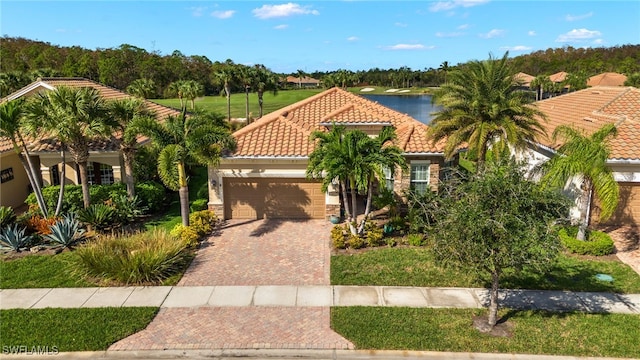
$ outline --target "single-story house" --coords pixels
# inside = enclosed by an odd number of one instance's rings
[[[612,72],[606,72],[590,77],[587,81],[587,86],[591,87],[596,86],[624,86],[624,84],[627,80],[627,76],[623,74]]]
[[[321,81],[307,76],[303,76],[302,78],[291,76],[287,76],[285,80],[286,84],[298,87],[310,88],[314,88],[319,86]]]
[[[607,221],[606,225],[625,225],[636,226],[640,225],[640,89],[629,87],[597,86],[536,102],[537,107],[547,115],[547,121],[541,120],[546,129],[547,136],[537,139],[537,143],[524,156],[532,166],[547,160],[554,155],[561,144],[552,140],[553,131],[560,125],[572,126],[588,134],[592,134],[606,124],[615,124],[619,134],[610,141],[611,152],[608,163],[620,187],[620,201],[614,215]],[[598,205],[594,202],[591,208],[591,222],[598,222]]]
[[[60,179],[61,171],[60,144],[56,139],[44,138],[35,140],[29,140],[30,155],[36,166],[40,171],[39,180],[43,186],[65,184],[80,184],[79,173],[68,155],[66,159],[66,179]],[[0,138],[0,152],[2,179],[2,185],[0,191],[0,206],[6,206],[17,207],[21,206],[31,190],[25,171],[9,139]],[[90,144],[89,169],[89,184],[109,184],[122,180],[123,160],[118,148],[117,137],[107,141],[94,142]],[[76,87],[88,87],[96,89],[105,100],[115,100],[132,97],[131,95],[84,78],[53,78],[41,78],[4,98],[2,102],[30,96],[40,92],[54,90],[59,86]],[[148,109],[154,112],[159,121],[170,115],[180,115],[180,111],[145,100]],[[146,142],[145,138],[139,138],[141,143]]]
[[[531,83],[535,78],[534,76],[528,74],[523,72],[520,72],[515,75],[515,79],[521,82],[522,82],[522,87],[529,88]]]
[[[345,126],[349,129],[359,129],[375,137],[384,126],[392,126],[396,129],[397,139],[395,144],[403,150],[411,171],[395,171],[395,177],[381,178],[382,185],[392,189],[400,195],[403,189],[412,187],[419,191],[437,188],[442,168],[450,164],[445,163],[443,142],[432,145],[426,136],[427,126],[411,117],[339,88],[332,88],[264,116],[255,122],[237,131],[233,135],[237,142],[237,151],[222,158],[219,166],[209,168],[209,208],[225,219],[300,218],[322,219],[339,214],[340,208],[339,190],[331,186],[326,193],[321,190],[320,180],[306,178],[308,159],[316,144],[310,138],[312,131],[328,131],[334,122]]]
[[[554,83],[561,83],[565,81],[568,75],[568,73],[563,71],[552,74],[552,75],[549,76],[549,79]]]

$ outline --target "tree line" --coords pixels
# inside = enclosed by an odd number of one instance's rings
[[[355,71],[340,69],[333,71],[316,71],[308,73],[301,70],[288,74],[273,73],[265,64],[250,66],[236,63],[232,60],[212,61],[203,55],[186,55],[177,50],[165,55],[128,44],[113,48],[86,49],[78,46],[65,47],[19,37],[1,37],[0,58],[0,97],[19,89],[40,77],[61,76],[86,78],[122,90],[140,91],[140,86],[144,85],[144,98],[177,97],[181,95],[174,83],[181,81],[192,81],[200,85],[197,92],[200,95],[229,95],[233,93],[262,92],[297,86],[284,82],[286,76],[291,75],[300,78],[308,75],[319,80],[324,87],[365,85],[395,87],[423,87],[438,86],[446,81],[447,73],[465,64],[454,65],[444,60],[438,68],[428,67],[416,70],[406,66],[394,69],[373,68],[368,70]],[[568,47],[549,49],[515,57],[510,59],[514,69],[535,76],[564,71],[585,78],[606,71],[620,72],[629,75],[640,72],[640,45],[624,45],[607,48],[578,48]]]

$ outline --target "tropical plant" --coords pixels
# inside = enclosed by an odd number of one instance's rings
[[[252,86],[255,81],[256,72],[254,68],[250,67],[242,67],[238,73],[238,79],[242,84],[245,95],[245,117],[247,124],[251,121],[250,117],[249,106],[249,94]]]
[[[204,95],[204,89],[203,85],[196,81],[192,80],[187,80],[180,83],[181,88],[181,92],[184,98],[191,103],[191,110],[195,110],[195,99],[199,97]]]
[[[23,135],[23,127],[24,101],[20,99],[0,103],[0,137],[9,139],[24,168],[38,203],[40,210],[46,218],[48,211],[44,201],[37,171],[35,165],[32,161],[26,144]]]
[[[586,232],[589,222],[589,205],[593,193],[598,199],[601,210],[600,220],[605,221],[611,217],[617,207],[619,199],[619,188],[612,171],[606,164],[610,153],[609,140],[617,135],[617,129],[614,124],[607,124],[589,136],[569,126],[564,125],[556,128],[553,133],[553,142],[561,138],[565,142],[557,149],[557,154],[541,166],[543,184],[561,188],[566,187],[571,179],[577,179],[580,183],[581,192],[579,205],[580,213],[580,220],[577,236],[578,240],[585,240]]]
[[[21,227],[17,224],[14,224],[7,226],[0,229],[0,243],[16,252],[20,252],[22,248],[29,246],[33,240],[33,236],[26,234],[26,228]]]
[[[338,181],[338,186],[343,195],[344,206],[347,219],[352,234],[362,234],[371,208],[373,184],[377,176],[382,178],[384,169],[390,169],[392,177],[397,167],[406,168],[406,163],[401,149],[394,145],[387,145],[388,142],[392,142],[396,136],[393,127],[384,127],[378,136],[374,138],[359,130],[348,130],[343,126],[334,123],[330,132],[314,131],[310,139],[318,141],[315,150],[310,154],[306,175],[311,178],[323,178],[322,189],[326,191],[333,181]],[[364,217],[360,225],[356,224],[357,192],[366,192],[367,198]],[[351,205],[348,200],[347,188],[351,188]]]
[[[137,119],[135,126],[144,134],[151,138],[154,143],[161,149],[158,160],[158,172],[163,183],[170,189],[179,192],[182,222],[185,226],[189,226],[189,202],[188,181],[186,169],[187,164],[193,163],[214,166],[218,164],[224,151],[235,149],[235,141],[225,124],[222,117],[214,113],[198,112],[188,117],[184,111],[180,116],[169,116],[165,122],[161,123],[145,118]]]
[[[115,209],[114,218],[115,222],[119,224],[126,224],[130,223],[145,213],[145,208],[141,204],[140,200],[137,195],[132,198],[122,194],[114,193],[106,203]]]
[[[255,65],[255,69],[256,73],[254,86],[257,92],[258,101],[259,105],[259,114],[258,118],[261,118],[263,115],[263,102],[264,104],[263,96],[265,91],[271,91],[274,96],[278,94],[278,76],[262,65]]]
[[[0,206],[0,229],[1,229],[14,223],[15,222],[17,217],[12,207]]]
[[[114,224],[116,215],[116,210],[112,207],[105,204],[91,204],[88,208],[82,209],[78,212],[77,216],[77,220],[100,231],[108,228]]]
[[[640,72],[636,72],[629,75],[624,83],[625,86],[632,86],[638,88],[640,88]]]
[[[82,228],[80,222],[76,219],[74,215],[70,214],[65,216],[50,227],[51,233],[43,236],[44,239],[60,245],[64,248],[69,248],[73,246],[78,242],[84,240],[86,237],[86,230]]]
[[[538,101],[543,99],[544,93],[552,90],[552,82],[546,74],[537,76],[531,81],[530,86],[531,89],[535,89],[536,93],[536,100]]]
[[[226,98],[227,102],[227,120],[230,121],[231,119],[231,83],[233,82],[234,76],[232,69],[224,69],[215,73],[216,78],[222,83]]]
[[[447,75],[451,69],[451,68],[448,61],[443,61],[438,69],[438,71],[443,73],[444,75],[444,81],[442,82],[446,83],[447,81]]]
[[[130,94],[139,98],[145,99],[152,98],[156,95],[156,85],[154,81],[150,79],[142,78],[141,79],[137,79],[132,82],[127,86],[126,91]]]
[[[449,79],[434,95],[435,102],[442,106],[442,110],[435,113],[428,135],[434,143],[446,139],[444,151],[447,158],[452,158],[461,145],[466,144],[470,151],[477,154],[478,172],[486,159],[488,146],[496,147],[499,152],[507,147],[524,148],[539,135],[544,133],[544,128],[537,119],[546,116],[531,104],[526,92],[517,89],[518,80],[508,64],[508,52],[500,59],[494,59],[491,55],[487,61],[472,61],[461,69],[450,72]]]
[[[90,203],[90,196],[87,170],[89,154],[89,144],[94,141],[107,139],[110,135],[115,123],[107,114],[104,100],[95,88],[74,88],[61,86],[53,90],[40,93],[29,100],[27,111],[31,133],[37,133],[42,129],[58,140],[63,149],[67,147],[74,162],[79,168],[84,207],[88,207]]]
[[[302,87],[302,80],[306,75],[305,71],[300,69],[298,69],[296,73],[297,73],[298,77],[298,88],[301,89]]]

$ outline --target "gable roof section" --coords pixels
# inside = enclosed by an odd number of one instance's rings
[[[363,124],[394,125],[398,138],[395,143],[408,154],[443,153],[444,143],[440,142],[432,146],[426,135],[427,126],[407,115],[388,108],[365,98],[338,88],[333,88],[266,115],[257,121],[237,131],[233,134],[237,142],[237,148],[232,157],[307,157],[314,150],[314,144],[309,138],[314,130],[328,131],[326,123]]]
[[[547,131],[547,136],[538,139],[539,143],[549,148],[556,149],[560,146],[560,142],[553,142],[552,137],[553,132],[559,125],[568,125],[583,131],[588,135],[592,134],[606,124],[615,124],[619,134],[610,141],[611,151],[610,160],[640,160],[640,89],[629,87],[613,87],[598,86],[536,102],[537,107],[547,115],[547,121],[541,120]]]
[[[522,82],[522,86],[530,86],[530,84],[535,78],[534,76],[521,72],[519,72],[514,76],[516,80],[520,81]]]
[[[590,77],[587,81],[587,86],[624,86],[625,81],[628,79],[626,75],[613,72],[606,72]]]
[[[297,83],[308,84],[319,84],[320,82],[319,80],[306,76],[304,76],[301,78],[293,76],[287,76],[286,78],[286,82],[288,83],[292,83],[299,84]]]
[[[88,87],[96,89],[105,100],[118,100],[133,97],[121,91],[84,78],[64,77],[48,77],[46,78],[40,78],[36,81],[9,95],[2,100],[3,102],[13,100],[25,96],[33,95],[43,91],[49,91],[61,86],[76,88]],[[158,121],[161,121],[170,115],[176,116],[180,115],[180,111],[153,102],[148,100],[144,100],[148,109],[154,112]],[[35,152],[54,151],[59,150],[59,144],[55,141],[41,140],[30,144],[31,150]],[[90,143],[90,151],[117,151],[118,147],[116,143],[112,141],[101,141]],[[9,139],[7,139],[0,139],[0,153],[14,149]],[[144,140],[141,136],[140,141]]]
[[[549,77],[550,80],[555,83],[559,83],[565,81],[567,76],[569,74],[563,71],[562,71],[551,75]]]

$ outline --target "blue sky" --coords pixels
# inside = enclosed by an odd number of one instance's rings
[[[384,69],[407,66],[413,69],[437,68],[445,60],[451,64],[488,58],[489,53],[500,57],[507,49],[512,56],[563,46],[584,47],[607,47],[629,44],[640,44],[640,1],[496,1],[474,0],[429,1],[149,1],[59,1],[2,0],[0,6],[2,35],[32,39],[62,46],[79,46],[91,49],[116,47],[125,43],[165,55],[177,50],[186,55],[204,55],[212,61],[232,60],[243,65],[262,64],[279,73],[290,73],[300,69],[305,71],[364,70],[376,67]]]

